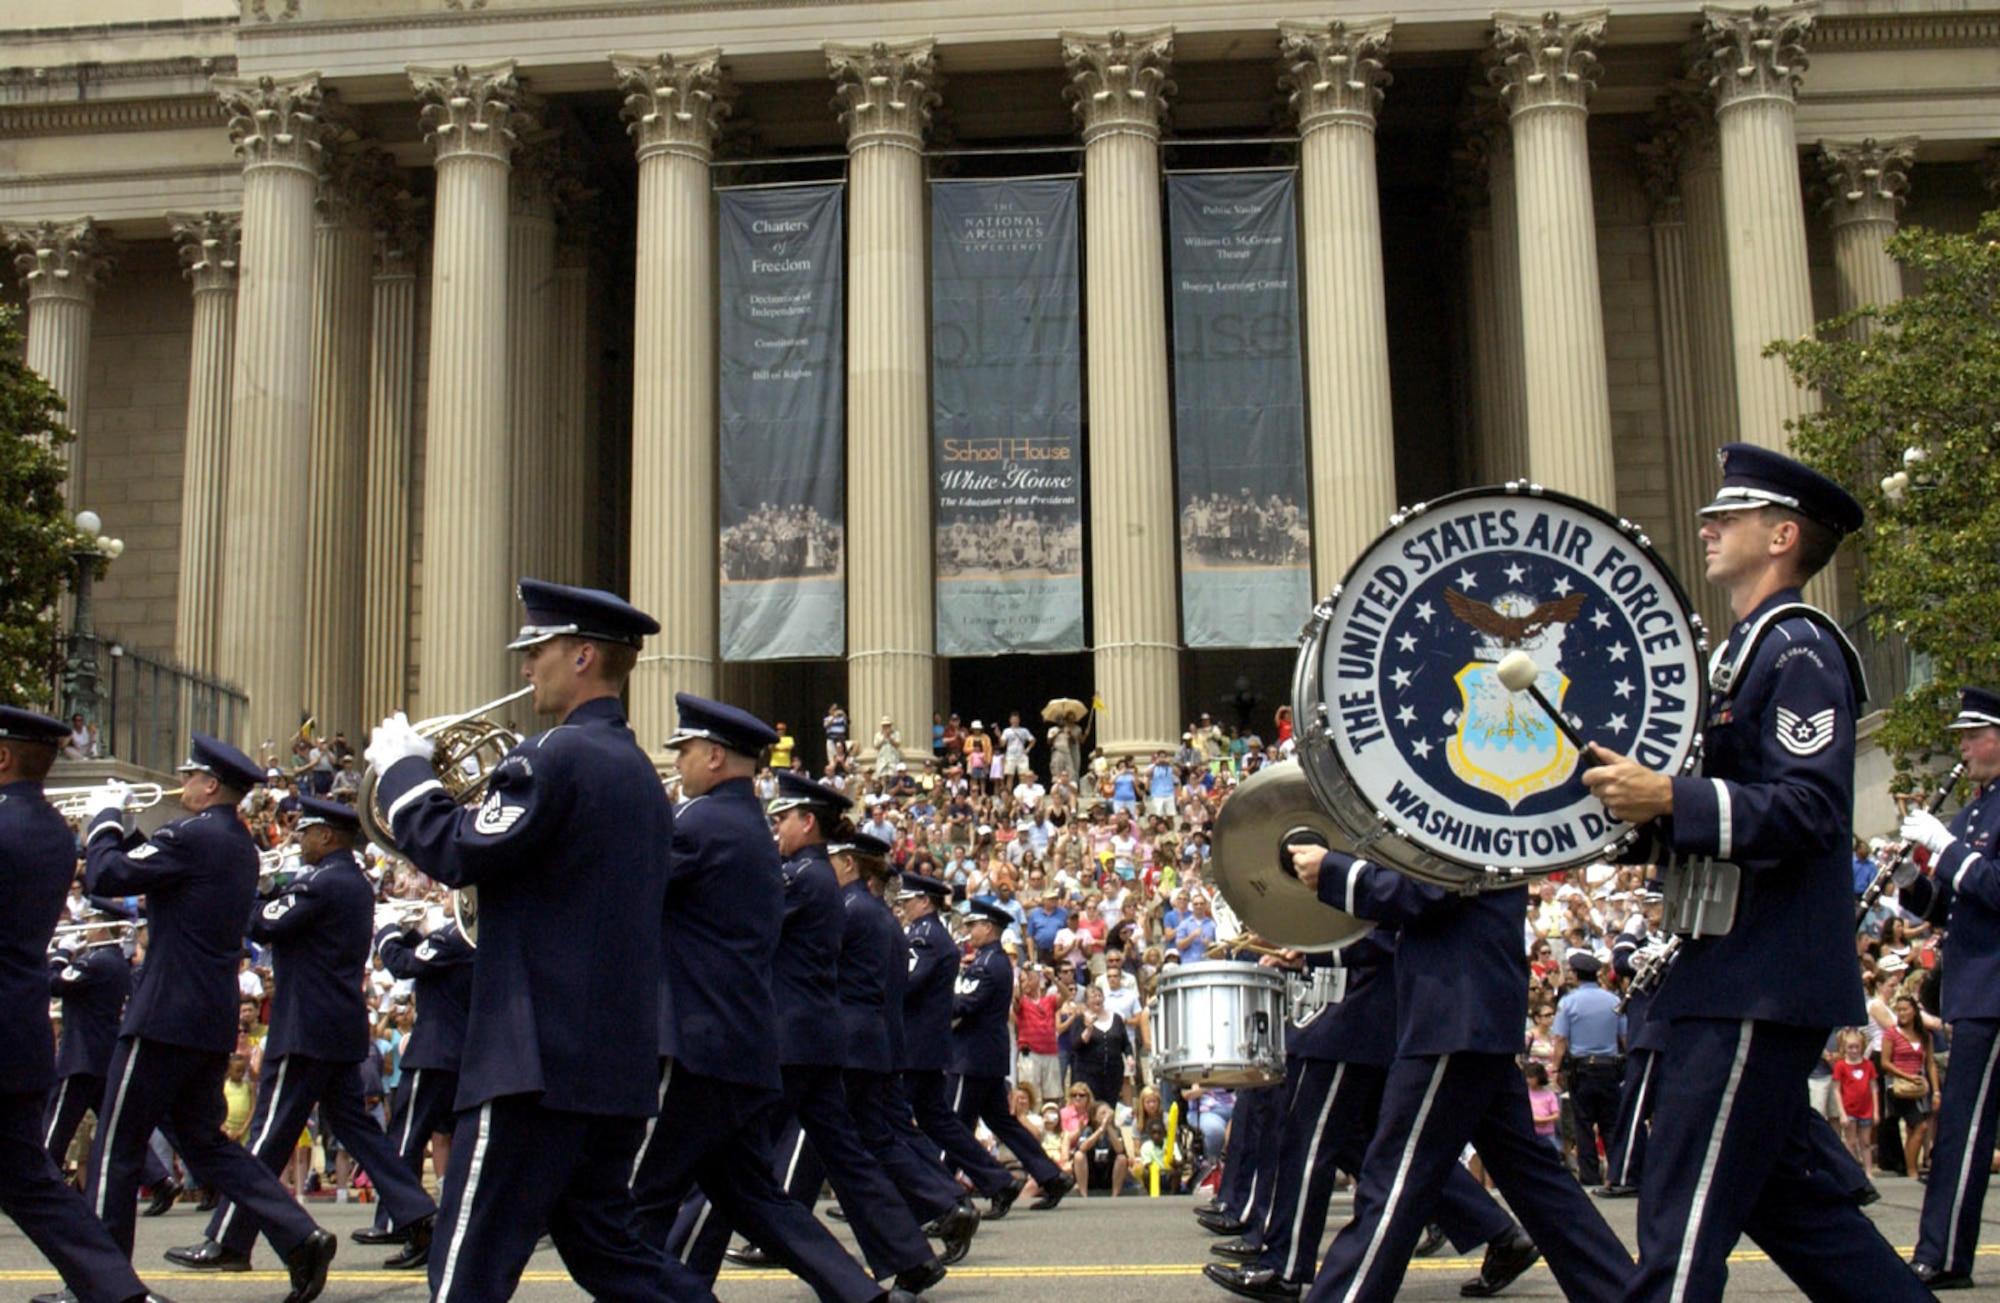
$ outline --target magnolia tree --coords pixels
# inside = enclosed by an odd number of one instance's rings
[[[1825,324],[1812,339],[1772,345],[1800,383],[1818,389],[1826,404],[1793,426],[1797,453],[1854,491],[1867,511],[1861,584],[1877,635],[1899,635],[1935,668],[1931,680],[1892,703],[1880,738],[1906,782],[1943,747],[1958,684],[2000,687],[2000,210],[1986,215],[1970,236],[1907,228],[1888,241],[1888,252],[1916,275],[1921,288],[1898,304],[1859,311]]]
[[[67,469],[55,450],[73,437],[59,419],[65,404],[44,379],[24,363],[18,309],[0,304],[0,702],[42,709],[48,706],[51,668],[56,664],[61,630],[55,608],[75,565],[73,555],[84,543],[70,519],[62,491]]]

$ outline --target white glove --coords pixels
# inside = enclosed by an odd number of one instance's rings
[[[114,780],[92,789],[87,800],[84,813],[86,824],[94,822],[99,815],[108,811],[116,814],[122,819],[129,796],[129,787],[122,782]]]
[[[1929,811],[1922,809],[1914,809],[1906,815],[1901,826],[1901,836],[1904,841],[1924,847],[1934,855],[1940,854],[1957,839],[1949,831],[1945,824]]]
[[[395,906],[387,904],[378,904],[374,912],[374,927],[377,932],[386,927],[394,926],[400,929],[403,927],[403,913]]]
[[[418,734],[403,712],[399,711],[385,719],[376,727],[364,752],[366,763],[380,775],[400,760],[412,757],[430,761],[434,750],[432,742]]]

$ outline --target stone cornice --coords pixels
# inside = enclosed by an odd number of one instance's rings
[[[63,94],[124,83],[188,78],[205,80],[211,76],[235,74],[237,62],[233,56],[192,55],[161,59],[18,66],[0,69],[0,92],[8,95],[45,90]]]
[[[940,79],[935,60],[935,42],[927,38],[897,43],[875,42],[867,47],[829,43],[823,46],[829,75],[836,85],[835,108],[847,132],[850,153],[878,145],[920,150],[934,109],[942,100],[935,89]]]
[[[1065,93],[1073,102],[1086,147],[1105,135],[1136,134],[1157,141],[1175,86],[1169,77],[1174,51],[1174,29],[1167,27],[1132,33],[1117,29],[1103,36],[1067,31],[1061,34],[1063,57],[1072,77]]]
[[[86,217],[70,222],[42,222],[10,228],[6,234],[17,255],[14,262],[30,300],[66,299],[84,303],[92,302],[101,279],[113,266],[109,241],[93,219]]]
[[[1712,5],[1705,8],[1703,35],[1709,54],[1703,67],[1719,113],[1743,104],[1766,99],[1796,103],[1798,86],[1808,63],[1803,43],[1814,22],[1817,0],[1778,6],[1759,5],[1750,9]]]
[[[1540,13],[1495,12],[1493,42],[1500,60],[1489,69],[1489,78],[1498,87],[1511,115],[1546,109],[1585,111],[1600,71],[1594,49],[1602,40],[1608,8]]]
[[[211,94],[185,96],[0,105],[0,139],[80,135],[97,135],[182,128],[214,128],[226,126],[230,116]]]
[[[517,65],[512,59],[481,65],[411,65],[407,71],[421,105],[420,120],[440,162],[459,157],[479,157],[508,162],[523,133],[535,127],[517,108],[524,92],[515,74]]]
[[[240,253],[241,213],[209,211],[200,214],[184,213],[168,214],[171,233],[178,247],[179,259],[195,293],[214,292],[232,292],[236,289]]]
[[[1829,51],[1863,51],[1967,48],[1986,47],[2000,44],[2000,15],[1917,14],[1820,17],[1803,42],[1809,49]]]
[[[1279,81],[1298,120],[1301,137],[1321,128],[1338,125],[1360,126],[1372,130],[1385,87],[1393,82],[1382,61],[1389,51],[1394,21],[1391,17],[1357,21],[1303,22],[1287,20],[1279,23],[1281,56],[1287,68]]]
[[[625,94],[623,112],[640,161],[659,153],[678,153],[705,163],[711,158],[723,121],[731,112],[726,74],[719,49],[711,48],[682,55],[662,51],[652,57],[613,53],[611,61],[618,86]]]

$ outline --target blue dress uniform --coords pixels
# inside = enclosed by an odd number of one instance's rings
[[[428,1280],[436,1303],[509,1298],[544,1229],[582,1289],[602,1299],[709,1298],[707,1287],[638,1239],[628,1184],[631,1165],[655,1109],[662,901],[669,869],[673,813],[653,765],[635,741],[617,697],[596,695],[574,706],[560,723],[515,745],[495,768],[478,808],[462,807],[442,788],[430,763],[411,754],[386,765],[376,789],[397,847],[431,878],[454,887],[478,886],[480,920],[452,1149]],[[557,637],[635,646],[659,625],[611,594],[521,580],[528,623],[513,646],[530,647]],[[398,721],[377,729],[370,754],[396,741]]]
[[[1782,589],[1748,611],[1713,657],[1702,775],[1672,778],[1672,813],[1659,834],[1675,853],[1732,861],[1742,872],[1734,927],[1725,935],[1686,939],[1653,1002],[1650,1017],[1670,1024],[1640,1197],[1639,1264],[1625,1298],[1681,1302],[1722,1298],[1730,1249],[1746,1232],[1812,1299],[1892,1300],[1930,1297],[1831,1173],[1814,1162],[1806,1081],[1832,1027],[1861,1024],[1865,1014],[1854,958],[1851,840],[1857,680],[1845,641],[1791,589]],[[1740,511],[1779,502],[1843,534],[1860,526],[1861,510],[1837,485],[1779,454],[1741,444],[1724,448],[1724,487],[1703,514]]]
[[[1284,1113],[1285,1092],[1278,1086],[1237,1088],[1228,1128],[1222,1175],[1217,1188],[1216,1208],[1196,1212],[1212,1230],[1224,1233],[1261,1224],[1278,1158],[1279,1133]]]
[[[146,1295],[123,1250],[60,1175],[46,1149],[41,1122],[45,1102],[55,1081],[54,1046],[48,1015],[49,983],[47,945],[62,911],[75,866],[75,842],[66,821],[44,798],[40,781],[14,781],[0,787],[0,892],[7,904],[0,912],[0,1206],[85,1303],[122,1303]],[[10,707],[0,707],[0,744],[17,750],[57,746],[69,731],[62,721]]]
[[[105,1077],[117,1040],[119,1023],[132,986],[131,964],[119,946],[98,945],[51,960],[50,995],[62,1002],[62,1034],[56,1050],[55,1072],[59,1083],[49,1101],[43,1140],[52,1160],[61,1165],[85,1112],[96,1109],[102,1098]]]
[[[1337,851],[1325,856],[1317,888],[1321,900],[1360,918],[1401,926],[1395,972],[1399,1032],[1396,1059],[1389,1068],[1378,1125],[1358,1174],[1353,1220],[1333,1242],[1308,1299],[1352,1302],[1394,1298],[1439,1191],[1469,1140],[1571,1299],[1616,1298],[1631,1268],[1630,1258],[1556,1154],[1534,1132],[1525,1078],[1515,1062],[1527,1013],[1528,973],[1522,946],[1525,887],[1458,897]]]
[[[405,1166],[414,1176],[421,1177],[425,1150],[432,1134],[450,1131],[471,999],[475,951],[453,922],[448,922],[423,936],[392,924],[376,933],[375,948],[383,967],[398,979],[412,981],[416,1020],[401,1053],[402,1076],[394,1095],[388,1134]],[[401,1238],[395,1234],[371,1235],[355,1232],[362,1242],[383,1243]],[[386,1230],[388,1223],[385,1210],[379,1211],[375,1225]]]
[[[1943,1016],[1952,1028],[1951,1071],[1946,1075],[1934,1136],[1919,1238],[1912,1262],[1929,1269],[1933,1287],[1970,1279],[2000,1109],[2000,951],[2000,864],[1994,851],[2000,834],[2000,779],[1989,779],[1949,823],[1952,840],[1934,859],[1931,872],[1900,891],[1901,903],[1921,916],[1947,925],[1941,963]],[[2000,694],[1966,687],[1954,729],[2000,728]]]
[[[982,1121],[999,1144],[1006,1146],[1043,1191],[1034,1206],[1052,1208],[1075,1186],[1075,1178],[1059,1169],[1011,1112],[1006,1081],[1015,1058],[1009,1024],[1015,993],[1014,970],[997,937],[1012,918],[1006,911],[985,901],[972,901],[971,910],[994,924],[995,939],[982,946],[961,971],[954,988],[954,1024],[952,1041],[953,1107],[967,1129]]]
[[[960,949],[938,912],[949,898],[949,888],[941,880],[906,874],[905,880],[930,898],[933,909],[907,924],[908,970],[903,1001],[903,1087],[920,1132],[930,1143],[932,1153],[942,1149],[946,1162],[962,1173],[976,1191],[990,1200],[988,1218],[1004,1217],[1022,1187],[978,1140],[952,1106],[945,1071],[951,1066],[955,991],[961,965]]]
[[[1576,1129],[1578,1179],[1586,1186],[1598,1186],[1603,1175],[1598,1152],[1601,1138],[1607,1155],[1615,1141],[1615,1129],[1625,1064],[1623,1050],[1628,1020],[1619,1012],[1619,997],[1598,982],[1602,964],[1593,954],[1572,954],[1568,963],[1581,979],[1579,986],[1561,998],[1552,1032],[1567,1042],[1566,1058],[1557,1068],[1567,1076],[1567,1087]]]
[[[1343,997],[1289,1035],[1280,1161],[1270,1210],[1254,1240],[1262,1250],[1246,1269],[1230,1269],[1211,1264],[1205,1270],[1212,1281],[1255,1298],[1294,1295],[1314,1277],[1330,1199],[1338,1171],[1360,1172],[1374,1130],[1398,1039],[1394,967],[1397,937],[1394,928],[1377,928],[1331,955],[1308,955],[1309,968],[1340,966],[1346,972]],[[1516,1225],[1460,1163],[1445,1174],[1433,1217],[1460,1252],[1510,1234]]]
[[[361,1067],[373,1043],[365,994],[374,891],[351,850],[337,849],[304,868],[285,891],[262,903],[250,915],[247,936],[271,947],[274,983],[269,1034],[246,1146],[275,1174],[289,1163],[316,1104],[322,1124],[370,1175],[394,1226],[409,1230],[433,1217],[437,1209],[365,1106]],[[213,1266],[230,1259],[247,1262],[257,1229],[255,1220],[226,1199],[210,1219],[205,1246],[168,1252],[169,1259],[191,1266]],[[319,797],[301,797],[301,831],[319,822],[360,833],[354,809]],[[416,1233],[422,1241],[390,1264],[399,1268],[421,1265],[430,1227],[426,1224]]]
[[[659,1119],[646,1138],[633,1171],[633,1188],[647,1242],[688,1253],[687,1266],[710,1279],[719,1268],[720,1248],[708,1266],[693,1250],[711,1222],[740,1230],[825,1299],[861,1303],[883,1293],[807,1208],[786,1196],[771,1169],[772,1129],[783,1107],[779,1027],[772,983],[785,907],[783,874],[764,810],[748,777],[730,778],[682,803],[675,817],[673,866],[664,901],[669,1019],[659,1028],[655,1054],[663,1057]],[[752,758],[776,740],[775,731],[743,710],[677,693],[680,727],[669,746],[701,738]]]
[[[132,992],[109,1069],[90,1157],[87,1198],[127,1254],[133,1244],[136,1190],[153,1129],[167,1122],[185,1163],[204,1187],[218,1190],[253,1216],[300,1283],[303,1276],[323,1276],[336,1242],[304,1213],[272,1172],[223,1133],[223,1077],[237,1041],[238,965],[259,874],[259,854],[233,804],[219,803],[160,828],[149,840],[124,831],[120,812],[100,812],[85,834],[86,886],[91,895],[145,895],[148,903],[148,949]],[[183,773],[199,771],[215,776],[226,790],[247,791],[262,780],[263,771],[236,748],[196,733]],[[316,1296],[317,1287],[294,1292]]]
[[[1621,1081],[1618,1110],[1607,1152],[1603,1188],[1598,1192],[1614,1198],[1636,1195],[1644,1169],[1646,1142],[1655,1103],[1660,1054],[1665,1047],[1667,1024],[1649,1019],[1653,992],[1628,989],[1625,999],[1627,1054]],[[1642,939],[1633,933],[1623,933],[1616,939],[1613,949],[1613,967],[1627,980],[1633,976],[1633,960]]]

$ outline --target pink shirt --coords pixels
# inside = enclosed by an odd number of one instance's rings
[[[1036,1054],[1053,1055],[1058,1054],[1058,1041],[1054,1020],[1061,1000],[1055,993],[1047,993],[1035,999],[1021,997],[1017,1002],[1017,1030],[1020,1049]]]

